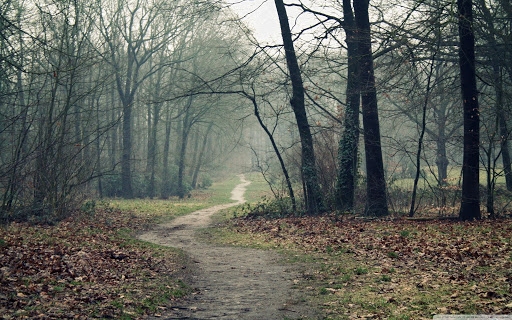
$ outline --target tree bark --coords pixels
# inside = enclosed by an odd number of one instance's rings
[[[188,175],[191,180],[191,188],[195,190],[195,184],[192,178],[193,178],[196,166],[198,159],[199,151],[200,129],[193,131],[193,134],[191,138],[192,144],[192,150],[191,155],[192,157],[190,161],[190,166]]]
[[[366,215],[373,216],[383,216],[388,215],[388,207],[387,203],[385,178],[380,137],[380,128],[378,114],[377,96],[376,92],[372,53],[371,42],[370,26],[368,10],[369,4],[369,0],[353,0],[355,19],[356,25],[360,34],[360,40],[358,45],[358,49],[360,62],[360,72],[361,76],[360,81],[361,97],[363,117],[365,153],[367,173],[367,192]]]
[[[344,24],[344,28],[346,36],[347,50],[347,62],[348,66],[347,75],[346,100],[346,109],[344,127],[344,131],[339,143],[338,158],[339,168],[336,187],[336,203],[338,211],[351,211],[354,209],[355,197],[355,191],[357,180],[359,129],[360,86],[359,73],[358,44],[358,34],[354,19],[352,8],[350,0],[343,0]]]
[[[462,176],[463,177],[461,206],[459,216],[460,220],[472,220],[481,218],[480,207],[479,176],[479,110],[478,95],[476,83],[475,58],[475,40],[473,31],[472,0],[457,0],[458,14],[458,27],[460,47],[459,48],[459,58],[461,85],[464,115],[463,159]]]
[[[293,93],[290,101],[296,120],[301,141],[302,161],[302,171],[303,185],[306,208],[307,212],[312,215],[316,215],[324,211],[323,202],[318,181],[312,135],[310,129],[305,108],[304,91],[303,82],[294,47],[287,15],[283,0],[274,0],[279,19],[286,58]]]

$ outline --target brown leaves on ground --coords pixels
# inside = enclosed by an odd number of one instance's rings
[[[366,318],[431,319],[433,314],[457,313],[462,314],[499,314],[512,313],[512,220],[464,222],[442,220],[414,221],[404,219],[367,221],[353,218],[338,219],[334,217],[304,217],[300,218],[284,218],[271,220],[239,218],[235,221],[233,227],[238,233],[254,235],[277,247],[291,248],[314,256],[316,261],[313,269],[304,274],[306,288],[317,294],[330,317],[345,319]]]
[[[180,268],[178,254],[168,249],[152,247],[129,239],[128,234],[129,230],[137,230],[148,224],[148,220],[112,209],[98,211],[94,216],[69,218],[55,226],[33,226],[21,223],[16,223],[0,228],[0,314],[5,319],[57,319],[118,318],[123,315],[136,318],[148,313],[157,313],[163,300],[181,295],[183,289],[171,276]]]

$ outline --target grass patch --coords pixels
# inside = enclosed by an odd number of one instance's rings
[[[161,222],[202,209],[216,205],[232,202],[231,198],[231,192],[236,185],[240,183],[239,177],[235,177],[214,183],[211,187],[205,190],[193,190],[190,197],[182,199],[175,197],[166,200],[160,199],[107,199],[100,203],[99,207],[108,208],[125,212],[129,212],[138,217],[148,218],[154,223]]]
[[[387,254],[387,256],[391,258],[396,259],[400,256],[399,255],[397,252],[393,251],[389,251]]]
[[[110,207],[116,210],[126,212],[130,212],[139,217],[144,217],[151,218],[153,222],[157,222],[174,218],[174,217],[187,214],[200,209],[206,208],[209,204],[204,201],[185,199],[187,200],[181,200],[177,199],[164,200],[158,199],[112,199],[106,200],[102,203],[107,207]]]
[[[244,197],[248,203],[256,203],[260,201],[265,197],[272,196],[270,188],[267,182],[263,177],[261,173],[255,172],[244,174],[247,180],[251,181],[251,184],[248,186]]]
[[[355,274],[358,275],[363,275],[368,273],[368,269],[363,267],[357,267],[355,271]]]

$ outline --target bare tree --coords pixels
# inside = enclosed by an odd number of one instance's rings
[[[475,39],[473,31],[473,7],[472,0],[457,0],[457,7],[460,45],[459,52],[459,57],[461,84],[462,98],[464,110],[464,144],[463,165],[462,172],[463,176],[462,189],[462,198],[459,216],[461,220],[481,219],[480,206],[479,177],[479,114],[478,93],[476,83],[475,56]]]
[[[180,1],[171,4],[163,1],[148,3],[138,0],[134,2],[119,1],[111,8],[102,10],[100,17],[100,31],[108,47],[104,57],[113,68],[117,88],[123,109],[122,142],[123,140],[121,164],[122,192],[124,198],[132,198],[134,194],[132,186],[132,126],[135,97],[141,85],[152,75],[167,64],[158,63],[149,66],[152,57],[170,43],[172,38],[181,32],[182,25],[186,23],[185,16],[186,6]]]
[[[346,36],[347,52],[347,66],[346,107],[344,127],[344,131],[340,141],[338,156],[339,165],[336,192],[336,197],[338,210],[345,211],[352,211],[354,208],[356,182],[357,184],[359,131],[360,93],[360,67],[358,47],[359,39],[359,33],[356,26],[352,6],[349,0],[344,0],[343,5],[344,23],[343,25]]]
[[[301,73],[296,56],[285,6],[282,0],[275,0],[275,3],[279,19],[289,74],[292,85],[292,96],[290,103],[294,112],[301,140],[302,152],[302,173],[304,194],[307,212],[313,215],[318,214],[324,211],[323,201],[318,183],[317,172],[312,137],[305,108],[304,95],[304,88]]]
[[[360,85],[364,132],[364,139],[367,175],[367,193],[366,214],[373,216],[383,216],[388,215],[388,211],[384,170],[380,137],[380,128],[378,114],[377,96],[376,92],[372,53],[371,42],[370,26],[368,10],[369,4],[369,0],[354,0],[353,5],[356,25],[360,34],[358,48],[360,67]]]

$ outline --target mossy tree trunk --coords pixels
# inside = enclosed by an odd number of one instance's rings
[[[339,169],[337,178],[336,193],[336,203],[338,211],[351,211],[354,209],[355,195],[355,190],[357,182],[358,150],[359,134],[359,116],[360,98],[359,81],[358,36],[350,0],[343,0],[344,24],[343,26],[346,34],[347,52],[347,62],[348,66],[347,75],[346,100],[346,109],[344,121],[344,130],[339,143],[338,157]]]
[[[386,187],[380,136],[380,130],[377,99],[371,43],[370,25],[368,12],[369,0],[353,0],[353,5],[356,25],[359,33],[359,40],[358,47],[360,67],[360,79],[361,101],[363,115],[364,137],[365,153],[367,173],[367,200],[365,214],[371,216],[383,216],[388,215],[388,209],[386,193]]]

